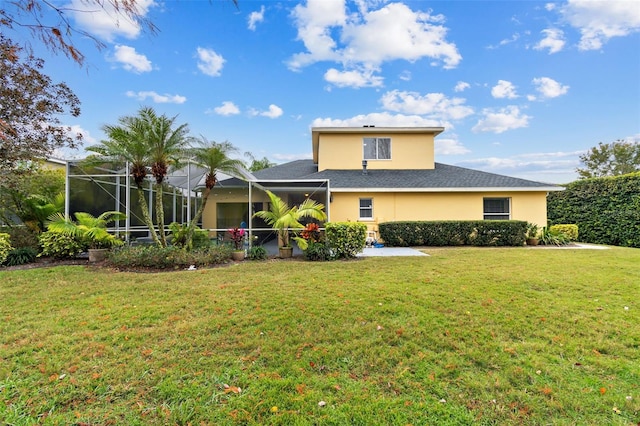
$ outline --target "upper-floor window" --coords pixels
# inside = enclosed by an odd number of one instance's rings
[[[484,220],[510,220],[510,198],[484,198],[483,202]]]
[[[371,159],[372,160],[391,159],[391,138],[363,138],[363,159],[367,160]]]

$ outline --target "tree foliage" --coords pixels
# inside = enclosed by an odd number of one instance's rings
[[[261,159],[257,159],[253,154],[249,152],[245,152],[245,156],[249,159],[249,161],[246,167],[250,172],[254,172],[272,167],[278,165],[270,161],[266,156]]]
[[[53,53],[61,53],[81,66],[84,66],[85,56],[76,45],[74,39],[89,39],[98,50],[102,50],[106,45],[91,32],[81,28],[74,19],[79,15],[93,16],[95,20],[102,20],[104,15],[115,27],[130,26],[141,32],[145,32],[152,35],[157,33],[158,29],[152,21],[146,16],[147,10],[155,2],[135,0],[80,0],[72,2],[41,0],[4,0],[0,5],[0,27],[16,30],[23,28],[28,30],[33,38],[42,44]],[[232,0],[233,4],[237,6],[237,0]],[[22,47],[30,47],[27,42]]]
[[[616,176],[630,173],[640,171],[640,143],[623,140],[617,140],[608,144],[600,142],[597,147],[593,147],[584,154],[580,156],[580,160],[584,167],[575,169],[581,178],[589,178],[611,176]]]
[[[594,243],[633,247],[640,247],[640,172],[620,176],[578,180],[567,185],[564,191],[551,192],[547,198],[548,219],[550,225],[559,224],[574,224],[578,225],[580,241]]]
[[[73,13],[92,14],[106,13],[117,27],[124,22],[154,34],[158,31],[156,27],[145,15],[146,11],[145,2],[134,0],[82,0],[74,5],[64,2],[60,3],[42,0],[14,0],[4,2],[0,10],[0,25],[12,29],[26,28],[31,33],[32,37],[40,42],[54,53],[60,53],[82,66],[86,57],[76,46],[73,40],[74,36],[90,39],[98,50],[104,49],[105,44],[89,32],[71,24]]]
[[[0,33],[0,169],[14,169],[20,162],[50,156],[55,149],[65,147],[76,148],[81,142],[82,134],[72,135],[70,127],[62,125],[60,116],[66,114],[76,117],[80,114],[80,101],[65,83],[54,84],[49,77],[41,73],[43,61],[30,55],[22,57],[23,50]]]

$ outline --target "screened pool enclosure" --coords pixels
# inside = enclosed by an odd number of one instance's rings
[[[240,178],[217,173],[218,181],[210,194],[198,226],[208,231],[210,238],[220,241],[225,239],[230,228],[241,227],[248,230],[247,243],[257,242],[261,243],[275,238],[275,232],[259,218],[252,218],[255,212],[270,208],[265,190],[270,190],[292,206],[297,205],[309,198],[325,205],[325,211],[329,218],[329,182],[325,180],[276,180],[262,181],[257,179],[248,171]],[[69,160],[66,166],[66,181],[65,214],[72,218],[75,212],[87,212],[96,216],[106,211],[118,211],[126,214],[126,219],[111,226],[110,230],[128,241],[150,241],[149,231],[144,222],[136,183],[130,173],[130,167],[127,163],[115,164],[90,165],[80,161]],[[169,172],[163,184],[163,208],[166,226],[173,222],[184,225],[194,218],[202,202],[206,170],[192,163]],[[148,212],[155,222],[156,195],[155,190],[155,181],[149,172],[141,187],[147,204]]]

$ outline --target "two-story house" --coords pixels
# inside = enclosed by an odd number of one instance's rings
[[[249,213],[263,209],[267,199],[263,191],[269,189],[277,194],[291,205],[299,204],[304,198],[310,197],[324,204],[330,221],[357,221],[367,223],[370,230],[376,230],[379,223],[391,221],[418,220],[452,220],[511,219],[528,221],[543,226],[547,223],[546,194],[550,191],[562,190],[559,186],[468,169],[435,162],[434,138],[443,131],[442,127],[366,127],[317,127],[312,129],[312,159],[293,161],[254,173],[255,181],[247,183],[235,179],[223,180],[213,191],[203,218],[203,227],[223,229],[243,223],[249,224]],[[258,229],[263,227],[253,220],[251,226]]]

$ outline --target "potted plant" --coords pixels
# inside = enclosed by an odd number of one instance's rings
[[[254,213],[254,217],[258,217],[262,219],[276,231],[278,236],[279,254],[280,258],[291,257],[293,248],[291,244],[292,240],[296,242],[299,248],[303,251],[307,246],[307,240],[297,236],[296,231],[304,228],[304,225],[299,221],[305,218],[310,218],[323,221],[327,219],[324,210],[324,205],[308,198],[303,201],[300,205],[291,207],[279,197],[270,191],[266,191],[270,201],[270,209]]]
[[[539,241],[538,236],[538,225],[533,223],[528,223],[526,235],[526,244],[529,246],[534,246],[538,245]]]
[[[107,251],[112,247],[122,245],[124,242],[114,235],[108,232],[106,228],[108,223],[125,219],[126,215],[117,211],[109,211],[103,213],[97,217],[85,212],[75,212],[76,222],[67,218],[60,213],[56,213],[48,218],[47,227],[49,231],[58,232],[76,237],[88,247],[89,261],[94,262],[104,260]]]
[[[235,228],[229,229],[230,237],[233,242],[234,246],[234,250],[232,252],[232,259],[235,261],[240,261],[244,260],[245,256],[245,252],[243,248],[243,244],[245,233],[245,229],[236,227]]]

